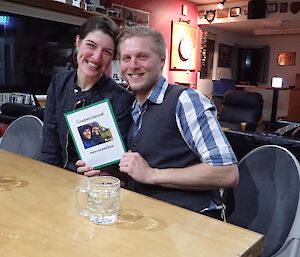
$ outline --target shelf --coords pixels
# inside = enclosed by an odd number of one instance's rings
[[[103,15],[103,14],[96,12],[87,11],[81,8],[68,4],[51,0],[10,0],[7,2],[11,2],[29,6],[43,9],[57,12],[72,15],[81,17],[86,18],[96,15]],[[121,24],[122,20],[118,18],[109,16],[108,17],[115,21],[118,25]]]

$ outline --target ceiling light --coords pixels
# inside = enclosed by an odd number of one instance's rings
[[[226,1],[227,0],[224,0],[222,1],[217,4],[217,8],[220,9],[224,9],[224,5]]]

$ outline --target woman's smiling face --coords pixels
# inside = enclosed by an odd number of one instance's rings
[[[110,64],[112,60],[114,55],[114,51],[115,47],[113,39],[107,34],[106,34],[100,30],[96,30],[87,34],[86,38],[80,39],[78,36],[76,40],[76,45],[78,49],[77,58],[78,67],[78,71],[82,77],[93,79],[93,78],[97,79],[106,71]]]

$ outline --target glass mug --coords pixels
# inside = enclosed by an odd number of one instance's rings
[[[120,204],[120,180],[117,178],[109,176],[97,176],[86,179],[86,183],[81,185],[76,188],[76,205],[81,215],[87,216],[92,223],[97,224],[112,224],[116,222],[118,215],[119,208]],[[82,197],[82,194],[86,194],[86,198]]]

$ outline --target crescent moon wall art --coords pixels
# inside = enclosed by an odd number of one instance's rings
[[[196,65],[197,51],[196,53],[197,37],[196,35],[197,31],[197,27],[190,26],[190,25],[172,21],[172,32],[171,57],[171,69],[176,70],[196,70]]]

